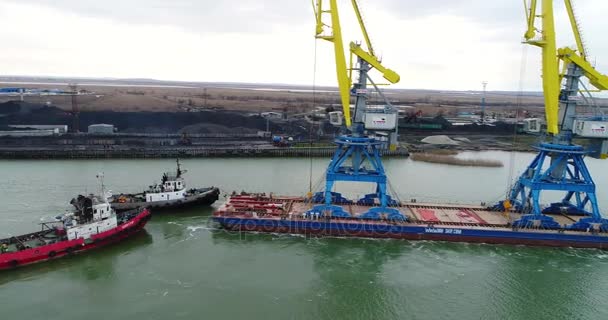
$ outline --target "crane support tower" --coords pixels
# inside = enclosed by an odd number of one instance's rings
[[[368,194],[357,203],[378,204],[360,217],[366,219],[378,219],[385,218],[405,221],[404,215],[394,208],[388,207],[397,203],[387,193],[387,177],[381,159],[379,149],[383,143],[378,137],[388,135],[390,148],[395,150],[397,143],[397,111],[385,97],[369,75],[369,71],[376,68],[389,83],[397,83],[401,77],[394,71],[385,67],[375,53],[362,17],[358,1],[350,0],[363,36],[366,48],[365,50],[360,43],[351,42],[349,46],[350,64],[347,68],[337,2],[336,0],[316,0],[315,6],[316,28],[316,38],[326,40],[334,44],[334,50],[337,79],[342,107],[342,112],[339,117],[329,117],[337,119],[331,124],[343,126],[345,134],[336,139],[337,148],[327,169],[325,190],[312,196],[313,202],[322,203],[310,209],[309,214],[318,214],[328,217],[351,217],[349,213],[335,203],[343,204],[351,202],[336,192],[332,192],[335,182],[342,181],[372,183],[376,185],[375,193]],[[383,107],[367,107],[368,83],[372,85],[385,102]],[[351,97],[354,97],[354,111],[351,116],[350,105]],[[352,82],[352,70],[358,73],[357,82]],[[326,24],[325,21],[328,16],[332,23]],[[352,62],[356,56],[356,65]]]
[[[539,153],[513,186],[506,200],[496,205],[501,209],[511,209],[524,213],[521,218],[513,222],[514,227],[527,227],[558,228],[559,224],[550,215],[564,213],[580,215],[580,218],[568,227],[575,230],[599,230],[608,231],[608,220],[602,217],[597,201],[595,184],[584,160],[586,156],[604,159],[608,154],[608,120],[594,102],[581,78],[587,78],[590,84],[599,91],[608,89],[608,77],[595,69],[588,61],[577,18],[574,12],[571,0],[564,1],[576,43],[576,49],[566,47],[557,49],[553,4],[553,0],[532,0],[526,8],[528,25],[524,36],[526,44],[537,46],[542,49],[542,76],[547,127],[547,140],[535,147]],[[540,197],[546,190],[564,193],[562,201],[541,209]],[[573,136],[591,141],[587,148],[573,143]],[[595,110],[593,114],[583,114],[582,109],[589,109],[589,105]],[[537,2],[541,2],[541,13],[537,15]],[[535,23],[538,19],[542,20],[540,30]]]

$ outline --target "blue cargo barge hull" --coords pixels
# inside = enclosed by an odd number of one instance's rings
[[[405,220],[381,219],[365,219],[363,213],[369,211],[371,204],[359,203],[345,203],[337,206],[350,215],[350,217],[325,216],[320,214],[312,214],[315,204],[303,198],[291,197],[269,197],[257,195],[233,195],[215,212],[212,218],[222,229],[239,232],[256,232],[298,234],[316,236],[378,238],[445,241],[479,243],[562,247],[593,248],[603,249],[608,248],[608,233],[600,230],[574,230],[567,227],[586,217],[578,215],[557,214],[551,217],[561,226],[553,229],[537,228],[517,228],[511,223],[522,216],[518,213],[496,212],[480,206],[447,205],[412,203],[400,204],[394,208],[404,215]]]
[[[592,248],[604,249],[608,247],[608,237],[604,234],[595,234],[579,232],[575,233],[558,230],[539,230],[521,229],[517,230],[497,227],[480,229],[463,226],[421,225],[382,223],[325,221],[321,220],[306,220],[294,221],[277,219],[225,217],[216,216],[212,219],[223,228],[231,231],[299,234],[315,236],[325,236],[402,239],[480,243],[561,247]]]

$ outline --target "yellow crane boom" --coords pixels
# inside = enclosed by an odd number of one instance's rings
[[[608,90],[608,77],[598,71],[587,61],[586,54],[579,27],[574,11],[571,0],[564,0],[571,27],[576,43],[576,50],[566,47],[557,50],[554,17],[553,0],[541,0],[541,15],[536,15],[538,0],[531,0],[530,7],[526,9],[527,19],[527,29],[524,35],[526,43],[537,46],[542,48],[542,75],[545,104],[545,111],[547,123],[547,132],[554,135],[559,134],[559,99],[563,75],[569,64],[574,64],[582,70],[584,76],[588,78],[591,84],[599,90]],[[535,26],[535,22],[538,17],[542,18],[542,29],[539,36],[538,31]],[[562,74],[560,74],[560,60],[562,64]],[[523,4],[527,5],[526,0]]]
[[[572,30],[574,35],[577,46],[577,48],[584,60],[586,60],[586,54],[581,35],[579,26],[575,16],[574,11],[571,0],[564,0],[565,3]]]
[[[394,71],[383,66],[379,60],[376,57],[362,49],[361,46],[351,41],[350,46],[350,51],[367,62],[373,67],[383,74],[384,78],[391,83],[396,83],[400,81],[400,76]]]
[[[346,126],[350,128],[352,124],[350,109],[350,91],[352,83],[351,74],[353,67],[352,56],[353,54],[364,60],[383,74],[383,77],[391,83],[398,83],[401,77],[394,71],[383,66],[379,58],[375,55],[371,41],[363,20],[359,6],[356,0],[351,0],[352,5],[364,38],[368,51],[364,50],[361,45],[351,42],[349,47],[351,55],[350,63],[347,67],[342,36],[337,0],[329,0],[329,9],[324,9],[325,0],[318,0],[314,3],[316,23],[316,38],[331,41],[334,45],[334,50],[336,70],[340,97]],[[329,14],[331,18],[331,25],[326,24],[323,19],[324,14]],[[332,30],[328,34],[326,31],[328,28]]]
[[[608,90],[608,76],[605,75],[596,70],[589,62],[585,60],[584,56],[577,54],[577,52],[570,48],[565,47],[558,49],[558,57],[566,64],[573,63],[580,67],[582,71],[584,76],[589,79],[590,83],[596,88],[600,90]]]
[[[545,114],[547,125],[547,133],[555,134],[559,133],[558,126],[559,100],[560,85],[559,64],[556,54],[556,41],[553,11],[553,0],[542,0],[542,29],[540,38],[535,37],[537,34],[534,22],[538,16],[536,14],[537,0],[531,0],[530,11],[528,14],[528,27],[524,36],[527,43],[542,48],[542,68],[543,88],[545,103]]]
[[[340,23],[339,14],[336,0],[329,0],[329,10],[323,10],[323,0],[317,0],[315,12],[316,14],[316,38],[326,40],[332,42],[334,45],[334,49],[336,69],[339,91],[345,120],[347,128],[351,126],[350,105],[350,87],[351,81],[349,77],[345,57]],[[328,35],[324,34],[325,28],[327,26],[322,19],[324,13],[329,13],[331,16],[331,33]]]

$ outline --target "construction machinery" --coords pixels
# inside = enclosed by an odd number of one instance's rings
[[[286,136],[282,135],[276,135],[272,136],[272,142],[275,147],[289,147],[293,145],[294,141],[293,137]]]
[[[585,216],[568,227],[577,230],[608,230],[608,220],[602,217],[597,203],[596,186],[584,160],[586,156],[603,159],[608,156],[608,118],[603,115],[602,111],[595,103],[583,79],[587,79],[592,87],[599,91],[608,90],[608,76],[601,73],[589,62],[581,34],[579,21],[575,14],[571,0],[565,0],[565,6],[576,44],[576,48],[565,47],[557,48],[556,38],[553,0],[532,0],[527,4],[527,29],[525,33],[525,43],[542,48],[542,77],[545,105],[547,139],[536,147],[539,153],[513,186],[506,201],[499,203],[499,207],[509,207],[526,214],[513,223],[515,227],[531,227],[558,228],[559,224],[548,214],[568,213]],[[540,197],[546,191],[556,191],[564,194],[563,199],[559,202],[542,209],[540,205]],[[574,137],[587,140],[588,146],[584,147],[573,142]],[[538,2],[541,2],[541,13],[537,13]],[[537,27],[538,19],[542,23]]]

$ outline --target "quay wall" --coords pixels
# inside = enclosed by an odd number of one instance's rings
[[[71,149],[5,149],[0,149],[0,159],[88,159],[111,158],[121,159],[136,158],[194,158],[217,157],[241,157],[245,158],[264,157],[332,157],[335,148],[279,148],[267,149],[245,148],[223,149],[195,148],[142,148],[120,149],[87,149],[83,150]],[[395,151],[383,150],[381,152],[384,157],[406,157],[409,155],[406,149],[400,149]]]

